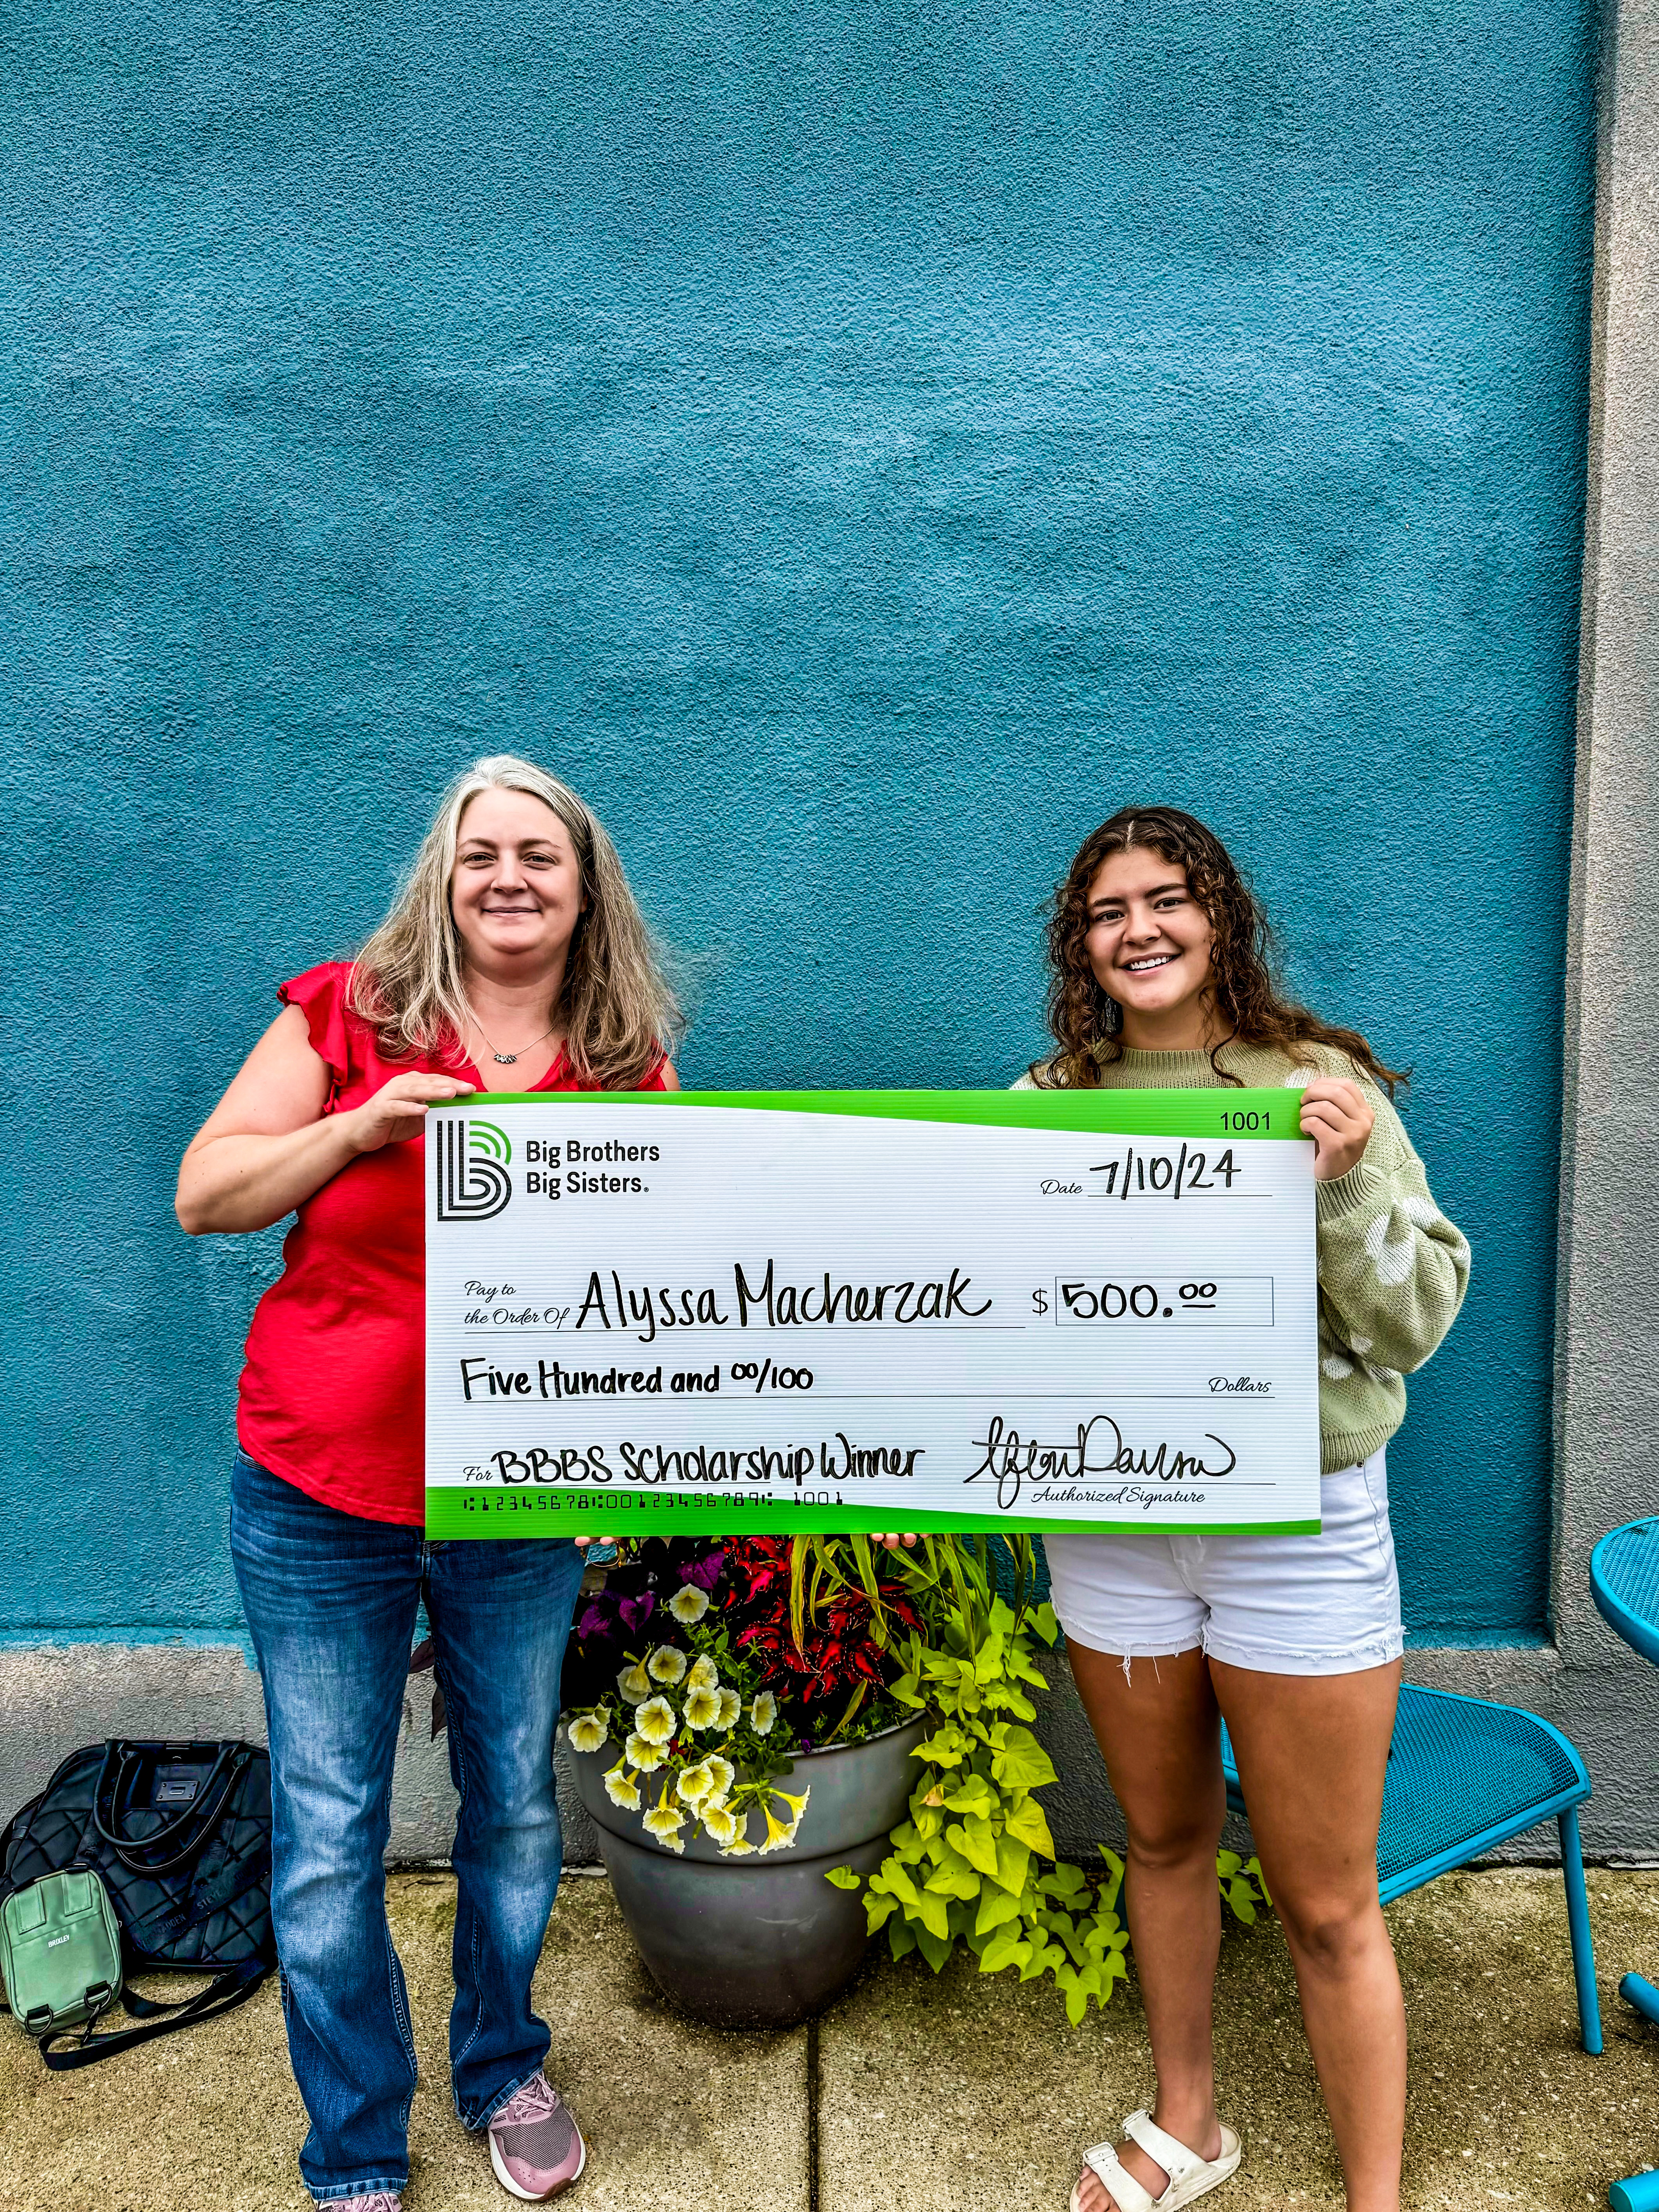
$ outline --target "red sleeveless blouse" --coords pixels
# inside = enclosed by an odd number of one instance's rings
[[[304,1202],[283,1244],[284,1272],[258,1302],[249,1332],[239,1390],[238,1439],[242,1449],[261,1466],[335,1510],[373,1521],[420,1527],[423,1520],[424,1196],[422,1137],[359,1156]],[[476,1066],[423,1057],[385,1060],[373,1029],[346,1006],[350,963],[331,961],[278,986],[278,998],[305,1011],[313,1048],[329,1065],[331,1080],[325,1114],[353,1109],[400,1073],[451,1073],[487,1088]],[[550,1091],[585,1090],[562,1050],[534,1090]],[[637,1087],[664,1089],[661,1060]]]

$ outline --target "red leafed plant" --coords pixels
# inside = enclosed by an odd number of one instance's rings
[[[895,1668],[888,1642],[893,1632],[921,1633],[922,1616],[898,1583],[882,1578],[878,1606],[864,1588],[846,1583],[820,1594],[817,1603],[803,1608],[792,1588],[792,1540],[786,1537],[757,1537],[728,1542],[726,1563],[732,1586],[726,1606],[738,1626],[733,1643],[761,1659],[781,1699],[807,1709],[823,1702],[850,1699],[835,1733],[848,1723],[870,1695],[880,1693]]]

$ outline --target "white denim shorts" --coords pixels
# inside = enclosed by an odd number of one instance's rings
[[[1323,1476],[1318,1535],[1053,1535],[1045,1539],[1054,1608],[1069,1638],[1083,1647],[1125,1658],[1170,1656],[1200,1646],[1210,1657],[1245,1669],[1296,1675],[1334,1675],[1360,1671],[1398,1658],[1403,1649],[1400,1589],[1387,1498],[1385,1451],[1380,1449],[1364,1462]]]

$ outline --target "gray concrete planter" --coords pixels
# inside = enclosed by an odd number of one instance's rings
[[[852,1978],[866,1944],[864,1899],[828,1883],[824,1873],[842,1863],[867,1875],[887,1856],[887,1834],[903,1817],[920,1770],[909,1755],[929,1726],[920,1719],[862,1743],[799,1755],[781,1785],[793,1793],[810,1783],[811,1794],[794,1847],[784,1852],[726,1860],[700,1834],[677,1856],[645,1835],[641,1816],[611,1803],[602,1777],[618,1755],[613,1741],[594,1754],[571,1753],[582,1802],[598,1827],[601,1852],[621,1911],[651,1973],[674,2006],[695,2019],[724,2028],[784,2028],[820,2011]],[[751,1831],[764,1832],[759,1816],[750,1815]]]

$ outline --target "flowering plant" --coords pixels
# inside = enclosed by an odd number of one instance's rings
[[[653,1542],[594,1591],[575,1622],[576,1657],[567,1664],[566,1733],[573,1749],[592,1755],[615,1741],[621,1752],[605,1774],[606,1793],[619,1808],[642,1812],[644,1830],[665,1849],[683,1853],[687,1838],[702,1832],[726,1857],[792,1847],[811,1793],[781,1789],[795,1753],[856,1740],[908,1719],[888,1690],[899,1662],[888,1653],[891,1632],[920,1633],[922,1616],[898,1582],[871,1573],[867,1585],[837,1583],[806,1606],[788,1538],[757,1537],[709,1545]],[[750,1832],[756,1813],[764,1820],[763,1836]],[[662,1640],[652,1643],[638,1634],[647,1625]]]
[[[664,1642],[633,1656],[617,1675],[618,1706],[605,1703],[566,1717],[572,1748],[592,1755],[616,1740],[620,1753],[604,1776],[611,1802],[627,1810],[644,1810],[644,1830],[665,1849],[683,1854],[686,1831],[701,1832],[727,1857],[788,1848],[795,1839],[811,1789],[794,1795],[777,1786],[776,1776],[789,1766],[768,1742],[777,1725],[777,1700],[756,1681],[756,1670],[733,1657],[724,1628],[702,1626],[710,1602],[707,1592],[688,1583],[667,1609],[685,1633],[685,1644]],[[765,1838],[757,1844],[748,1832],[755,1811],[765,1820]]]

